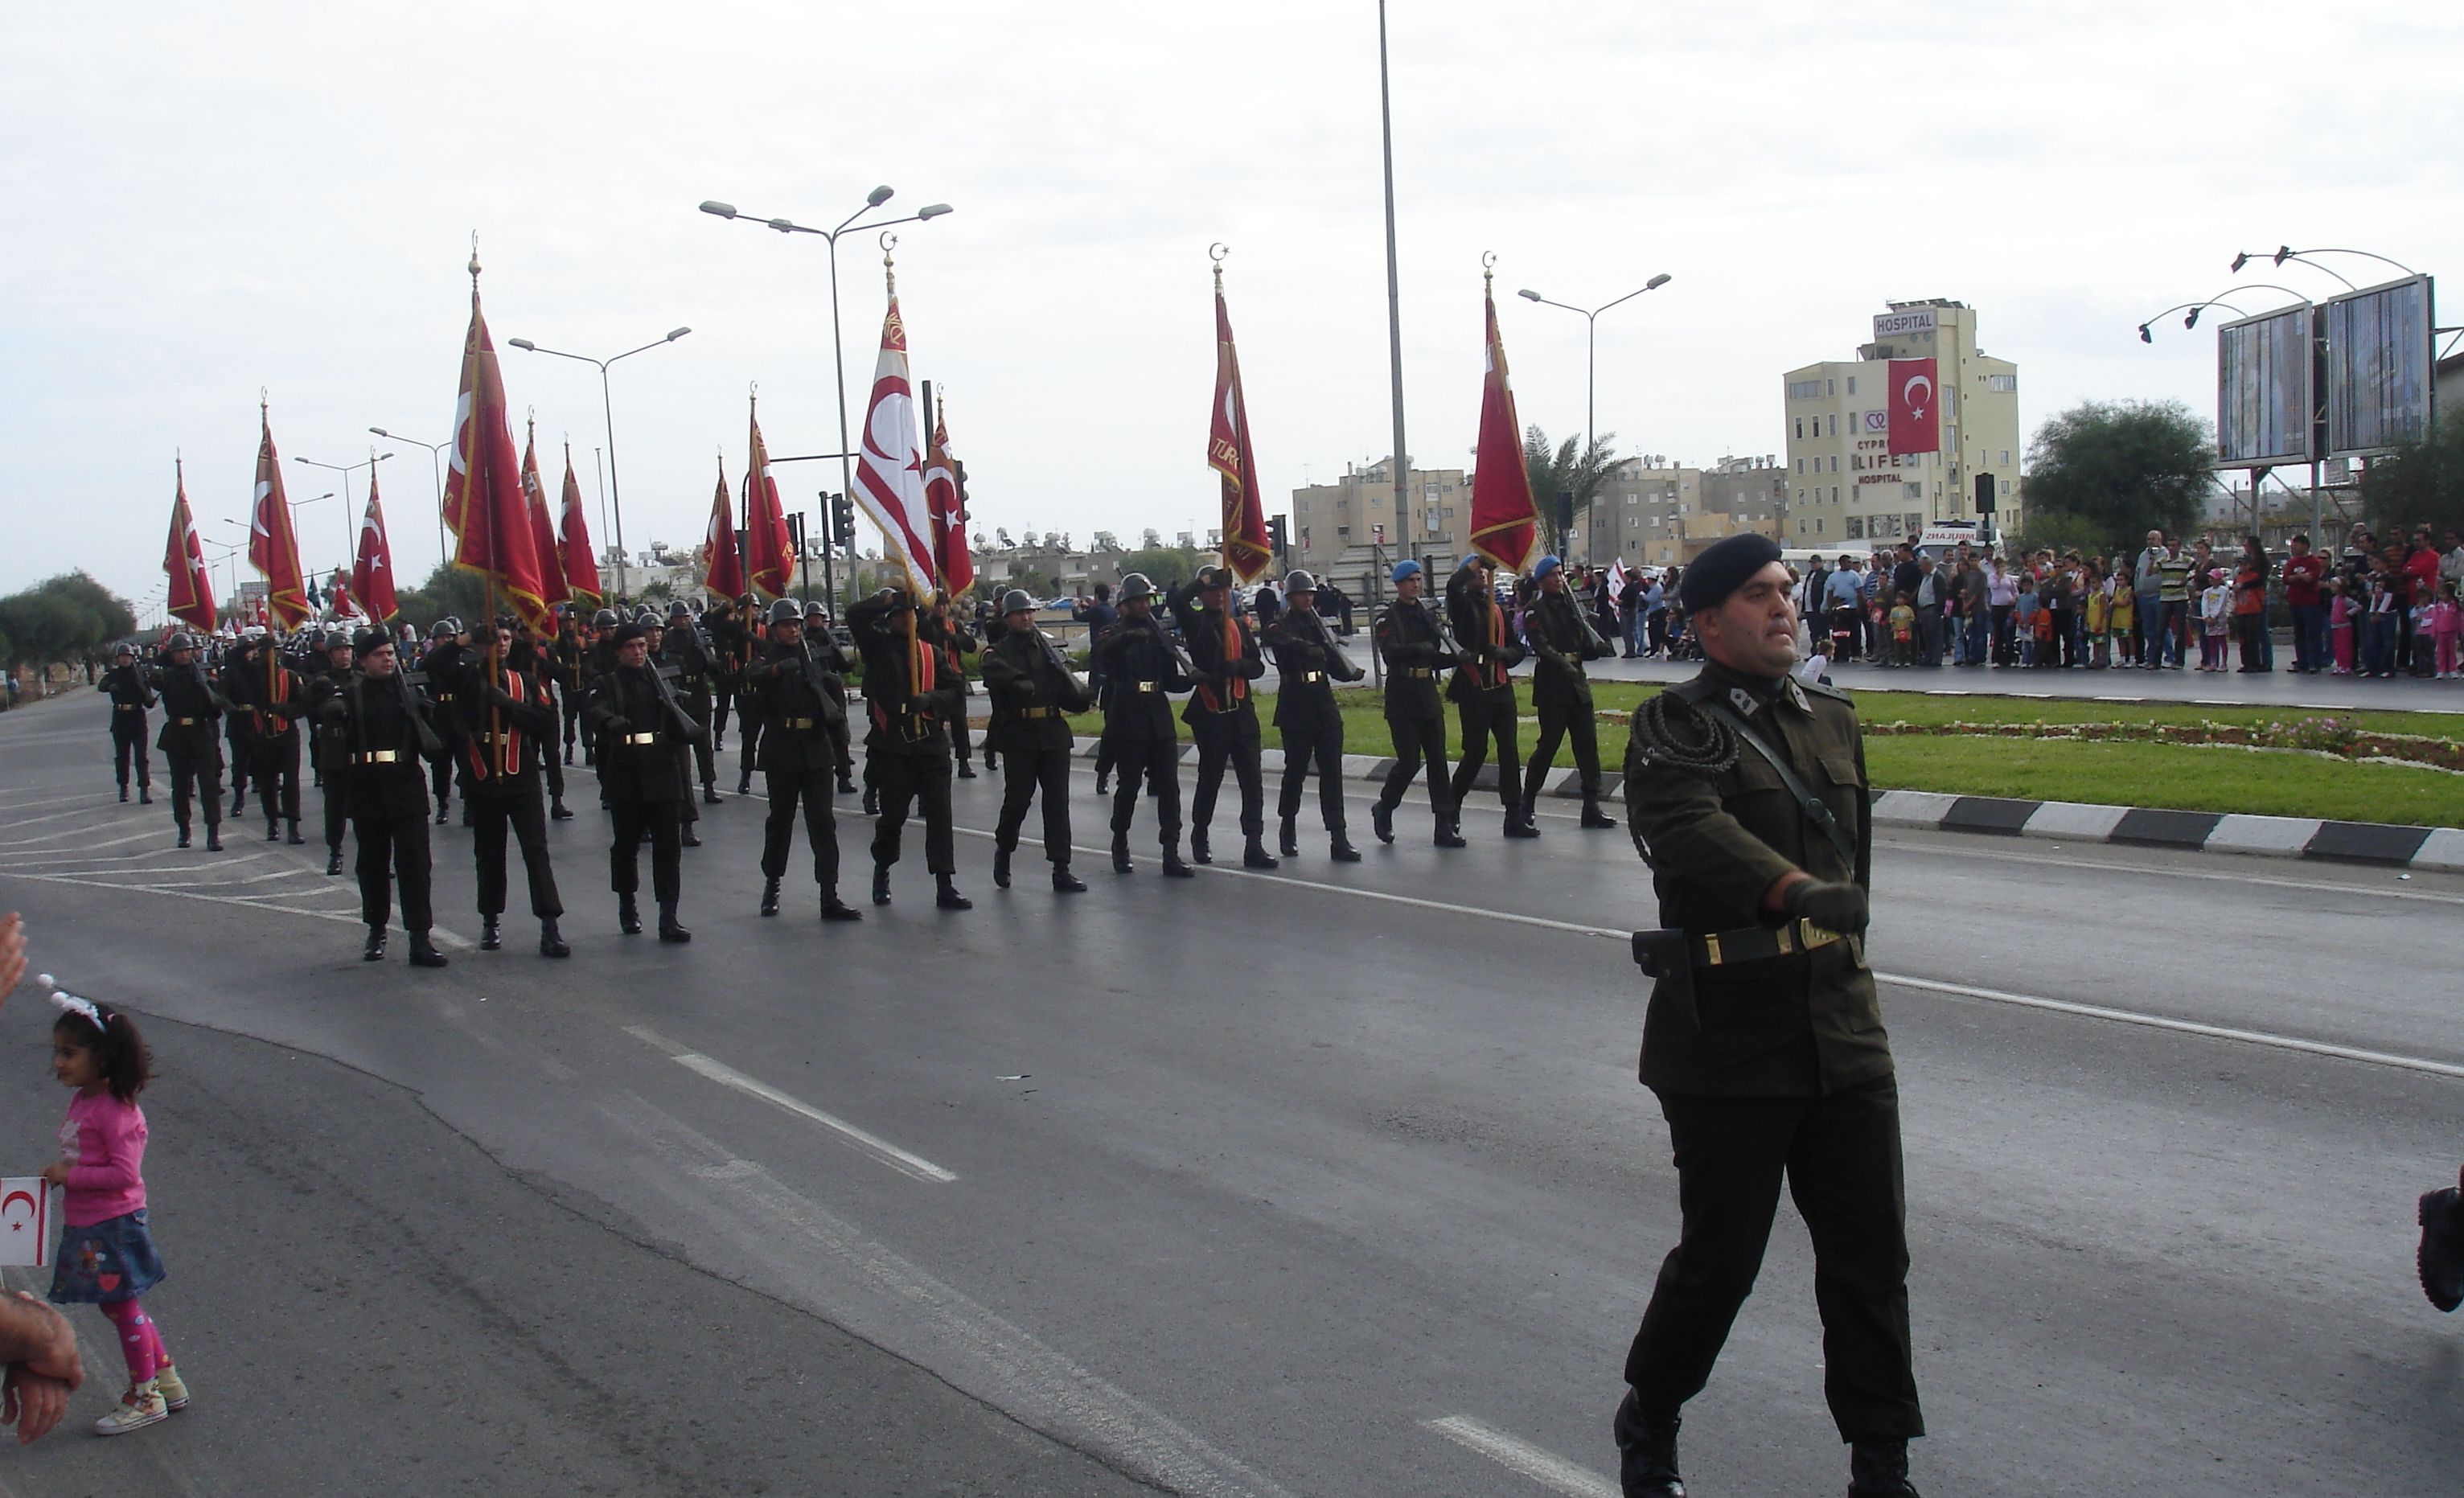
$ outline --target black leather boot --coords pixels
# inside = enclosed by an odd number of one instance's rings
[[[853,922],[862,920],[861,913],[844,902],[833,889],[824,892],[821,898],[820,918],[825,922]]]
[[[1057,864],[1052,867],[1051,875],[1052,888],[1057,892],[1068,893],[1085,892],[1089,887],[1074,875],[1067,864]]]
[[[551,815],[551,820],[573,820],[574,814],[564,804],[560,798],[552,801]]]
[[[778,914],[781,880],[775,878],[765,878],[758,914],[763,916],[774,916]]]
[[[1163,844],[1162,871],[1167,877],[1181,878],[1194,878],[1195,870],[1183,860],[1179,850],[1178,840],[1176,838]]]
[[[1682,1421],[1676,1415],[1654,1419],[1641,1409],[1638,1396],[1630,1391],[1618,1409],[1612,1426],[1620,1456],[1620,1482],[1623,1498],[1686,1498],[1678,1465],[1677,1439]]]
[[[479,945],[480,951],[499,951],[502,945],[500,916],[487,914],[483,919],[483,928]]]
[[[281,839],[281,829],[278,821],[274,819],[269,819],[267,825],[268,828],[265,840],[270,843],[278,843]]]
[[[1852,1481],[1848,1490],[1851,1498],[1922,1498],[1908,1481],[1907,1443],[1903,1440],[1859,1440],[1852,1445]]]
[[[1296,817],[1287,816],[1280,819],[1279,835],[1279,845],[1281,856],[1287,859],[1297,858],[1300,853],[1297,838]]]
[[[935,904],[938,909],[953,911],[965,911],[973,908],[973,902],[962,894],[955,885],[954,876],[949,874],[936,875],[936,888]]]
[[[1011,870],[1012,849],[1007,847],[997,846],[993,868],[993,878],[998,889],[1006,890],[1011,887]]]
[[[300,831],[297,819],[291,819],[288,823],[286,843],[290,846],[304,846],[305,841]]]
[[[1449,818],[1441,818],[1438,822],[1433,837],[1434,846],[1442,848],[1463,848],[1467,845],[1460,830],[1459,824]]]
[[[875,865],[871,892],[871,902],[877,907],[886,907],[891,903],[891,870],[888,865]]]
[[[636,895],[632,893],[620,893],[619,920],[621,933],[628,936],[641,934],[642,926]]]
[[[1614,829],[1619,826],[1618,822],[1602,811],[1595,796],[1585,796],[1580,825],[1584,829]]]
[[[1380,843],[1390,845],[1394,842],[1393,820],[1393,809],[1381,802],[1373,805],[1372,816],[1373,831]]]
[[[875,787],[868,786],[863,790],[862,803],[862,813],[867,816],[876,816],[880,814],[878,791]]]
[[[978,778],[975,770],[970,760],[960,760],[957,765],[957,780],[972,780]]]
[[[693,824],[687,824],[682,830],[681,846],[687,848],[697,848],[703,845]]]
[[[387,934],[385,926],[379,925],[369,927],[363,954],[363,960],[372,962],[382,960],[385,952]]]
[[[2464,1194],[2456,1187],[2445,1187],[2420,1196],[2416,1220],[2423,1230],[2416,1255],[2417,1275],[2423,1290],[2434,1308],[2443,1312],[2452,1312],[2464,1303]]]
[[[1199,864],[1211,864],[1211,848],[1208,829],[1201,826],[1193,829],[1190,835],[1190,859]]]
[[[1117,873],[1127,874],[1134,872],[1131,855],[1127,830],[1114,831],[1112,840],[1111,856],[1113,868]]]
[[[702,798],[705,804],[716,805],[721,804],[722,798],[714,782],[704,782],[702,788]]]
[[[409,937],[409,962],[416,967],[442,968],[447,965],[447,958],[434,947],[427,931],[413,931]]]
[[[1278,859],[1266,852],[1260,837],[1249,837],[1245,844],[1243,860],[1244,868],[1263,870],[1272,870],[1280,867]]]
[[[752,792],[750,773],[749,772],[740,777],[736,794],[741,797],[750,796]]]
[[[139,801],[141,804],[151,804],[150,784],[141,782],[139,789]]]
[[[206,847],[207,850],[218,852],[224,850],[219,835],[219,824],[210,824],[208,828]]]
[[[329,850],[328,864],[325,871],[328,876],[339,876],[343,870],[343,855],[339,848]]]
[[[186,826],[181,826],[178,829],[177,839],[175,847],[181,848],[187,848],[191,847],[191,836],[190,829]]]
[[[129,801],[129,787],[125,782],[121,782],[119,787],[119,801],[123,804]]]
[[[571,948],[561,937],[557,916],[542,917],[539,948],[541,957],[553,958],[565,958],[571,956]]]
[[[663,903],[659,910],[658,939],[663,943],[679,944],[689,942],[692,938],[692,933],[681,926],[678,916],[678,909],[675,903]]]
[[[1504,835],[1510,839],[1535,839],[1541,836],[1528,805],[1519,804],[1506,812]]]
[[[843,775],[838,778],[836,788],[836,794],[843,795],[855,794],[858,788],[850,777]]]
[[[1356,863],[1361,861],[1362,854],[1349,842],[1345,829],[1338,828],[1331,831],[1329,856],[1332,861],[1342,863]]]

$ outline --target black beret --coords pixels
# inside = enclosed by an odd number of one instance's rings
[[[355,662],[364,658],[378,650],[395,643],[394,637],[386,630],[379,628],[365,628],[358,631],[352,642]]]
[[[1685,568],[1680,586],[1680,604],[1689,611],[1716,607],[1765,567],[1782,559],[1781,549],[1773,540],[1759,534],[1747,533],[1728,537],[1712,544]]]
[[[628,622],[619,626],[614,634],[613,643],[620,646],[630,641],[646,639],[649,629],[641,622]]]

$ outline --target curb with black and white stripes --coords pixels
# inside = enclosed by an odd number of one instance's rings
[[[2464,829],[1958,795],[1913,790],[1887,790],[1875,797],[1874,817],[1878,826],[2058,840],[2389,866],[2414,870],[2464,872]],[[1345,779],[1382,782],[1397,762],[1390,757],[1344,755]],[[1542,794],[1562,799],[1580,796],[1577,770],[1553,771]],[[1621,794],[1622,775],[1602,773],[1602,799],[1615,802]],[[1492,762],[1477,772],[1478,788],[1494,791],[1496,767]],[[1080,758],[1095,754],[1098,739],[1082,736],[1073,741]],[[1194,764],[1199,754],[1194,744],[1184,744],[1180,762]]]

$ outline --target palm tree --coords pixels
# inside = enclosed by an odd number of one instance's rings
[[[1527,427],[1524,456],[1534,501],[1545,519],[1544,529],[1564,544],[1564,530],[1556,506],[1561,496],[1572,495],[1573,506],[1583,514],[1587,541],[1592,532],[1591,508],[1597,489],[1618,459],[1613,445],[1615,432],[1600,433],[1578,457],[1579,437],[1570,436],[1552,449],[1546,431],[1536,424]]]

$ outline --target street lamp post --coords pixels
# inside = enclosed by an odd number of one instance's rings
[[[367,430],[373,434],[429,449],[430,457],[440,551],[440,567],[451,563],[451,555],[446,542],[444,513],[444,495],[439,455],[446,443],[429,443],[390,432],[382,427],[372,427]]]
[[[1578,313],[1587,319],[1587,400],[1585,463],[1590,463],[1595,451],[1595,379],[1596,318],[1602,313],[1667,283],[1673,278],[1666,272],[1653,275],[1645,285],[1599,307],[1588,310],[1549,298],[1530,289],[1520,290],[1518,296],[1534,302]],[[1595,560],[1595,514],[1596,478],[1587,489],[1585,502],[1586,546],[1584,562],[1588,565]]]
[[[510,347],[571,359],[595,365],[602,375],[604,418],[607,436],[607,475],[613,505],[615,539],[617,546],[617,594],[621,603],[627,592],[627,559],[622,526],[621,489],[618,480],[612,424],[612,403],[607,369],[616,361],[678,341],[693,330],[688,326],[675,327],[660,340],[603,360],[541,346],[522,337],[509,340]]]
[[[365,462],[348,465],[334,465],[296,456],[292,461],[335,472],[341,475],[344,494],[349,492],[348,475],[361,467],[374,468],[375,464],[395,455],[390,452],[379,454],[372,451],[370,459]],[[341,508],[346,526],[346,543],[343,554],[343,567],[348,570],[356,555],[360,528],[351,521],[350,505],[346,502]]]
[[[2167,309],[2138,324],[2138,333],[2142,342],[2152,342],[2150,323],[2173,311],[2188,309],[2182,322],[2186,329],[2194,328],[2201,314],[2210,306],[2221,306],[2242,318],[2252,316],[2233,304],[2215,297]],[[2320,483],[2320,459],[2314,451],[2310,460],[2311,533],[2317,536],[2322,519],[2322,498]],[[2227,287],[2224,291],[2275,290],[2296,298],[2296,304],[2306,309],[2316,306],[2309,297],[2297,290],[2276,283],[2247,282]],[[2263,468],[2253,470],[2252,494],[2252,530],[2257,531],[2262,508],[2258,492],[2269,470]],[[2233,267],[2237,273],[2252,257],[2245,253],[2236,256]],[[2293,309],[2289,307],[2275,310],[2283,313]]]
[[[782,234],[805,233],[824,237],[828,251],[833,342],[833,358],[842,467],[842,493],[852,494],[851,452],[847,417],[836,246],[841,235],[855,228],[869,231],[904,223],[927,221],[955,211],[947,203],[934,203],[906,217],[857,224],[859,220],[893,196],[892,187],[883,184],[868,194],[864,205],[836,227],[826,230],[799,224],[782,217],[760,219],[740,213],[733,204],[705,199],[698,209],[717,217],[761,224]],[[825,522],[823,534],[826,578],[829,569],[830,531]]]

